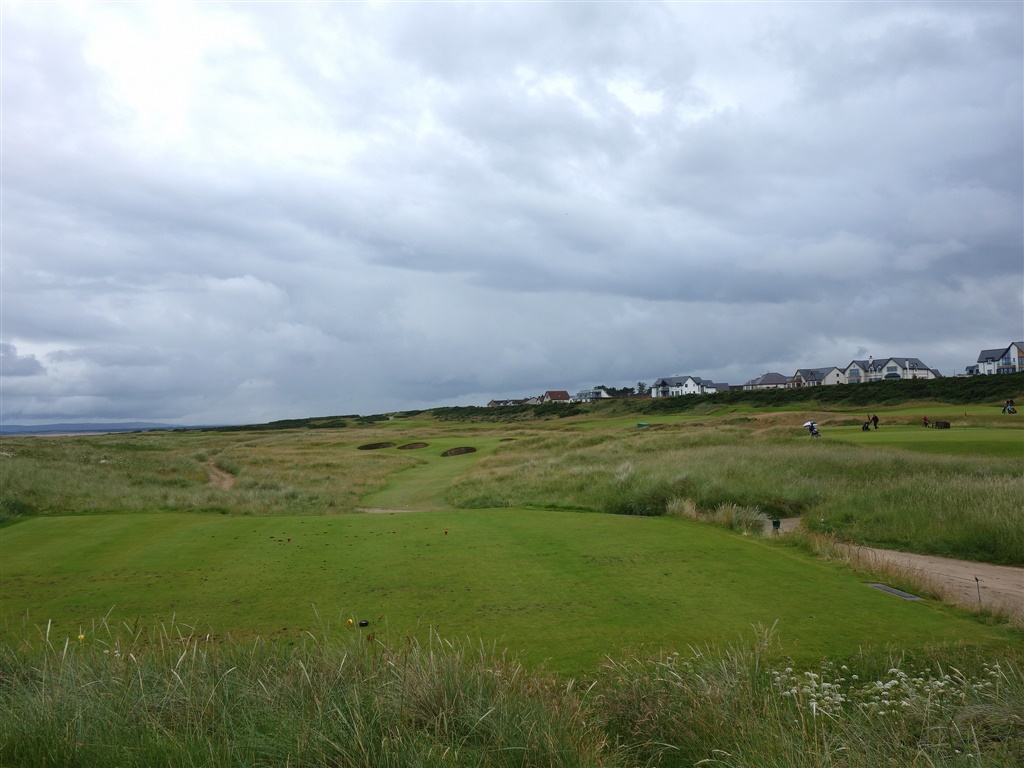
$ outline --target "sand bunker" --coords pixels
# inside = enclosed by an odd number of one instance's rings
[[[377,443],[363,445],[358,447],[358,450],[374,450],[393,447],[395,446],[395,443],[387,442],[383,442]]]
[[[410,450],[421,449],[429,446],[428,444],[423,442],[415,442],[399,446],[399,450]]]
[[[447,457],[454,456],[476,452],[478,450],[473,447],[456,447],[442,453],[442,457]]]

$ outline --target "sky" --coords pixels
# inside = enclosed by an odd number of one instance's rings
[[[981,351],[1024,338],[1024,8],[1021,2],[655,2],[50,3],[2,1],[0,35],[0,421],[25,424],[141,420],[185,425],[246,423],[337,414],[371,414],[637,383],[682,373],[738,385],[761,374],[895,356],[917,357],[946,376],[964,372]]]

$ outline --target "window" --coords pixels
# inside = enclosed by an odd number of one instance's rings
[[[897,371],[897,367],[895,366],[889,366],[885,369],[887,373],[896,373]]]

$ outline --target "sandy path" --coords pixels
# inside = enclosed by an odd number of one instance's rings
[[[231,489],[235,483],[236,477],[220,469],[215,464],[213,458],[210,458],[205,464],[209,477],[209,485],[215,487],[227,490]]]
[[[913,573],[926,581],[937,585],[952,603],[975,609],[979,604],[986,608],[1002,610],[1024,617],[1024,568],[1003,566],[861,546],[849,545],[850,559],[855,563],[886,563]],[[794,530],[800,523],[800,517],[780,520],[782,532]]]
[[[966,607],[1002,610],[1024,617],[1024,568],[1004,566],[889,550],[850,546],[851,561],[886,563],[923,576],[927,580],[937,584],[953,603]]]

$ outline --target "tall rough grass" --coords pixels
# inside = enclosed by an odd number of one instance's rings
[[[700,765],[791,768],[903,766],[1013,766],[1024,761],[1024,676],[1018,663],[979,660],[952,650],[919,658],[898,653],[864,655],[841,662],[825,660],[818,668],[801,670],[774,660],[756,645],[745,648],[607,662],[595,688],[609,741],[621,748],[635,765],[684,766]]]
[[[734,504],[722,504],[710,511],[702,511],[692,500],[684,498],[673,498],[667,506],[667,515],[708,523],[746,534],[761,534],[765,532],[769,521],[768,517],[758,506],[746,507]]]
[[[528,673],[514,661],[480,647],[450,643],[435,637],[427,648],[408,641],[393,649],[365,638],[333,639],[312,636],[300,647],[287,648],[261,642],[212,644],[190,632],[160,631],[155,639],[126,627],[111,631],[105,628],[57,643],[47,639],[30,649],[0,648],[0,765],[151,766],[439,766],[443,765],[570,766],[593,764],[602,747],[602,732],[586,719],[582,699],[567,688]]]
[[[357,443],[368,434],[275,433],[243,435],[194,433],[110,435],[83,437],[4,437],[0,465],[0,524],[24,515],[182,511],[248,515],[337,513],[353,511],[362,495],[380,487],[390,472],[416,463],[414,458],[392,454],[369,456],[344,449]],[[206,462],[212,459],[216,467],[237,477],[231,492],[211,485]]]
[[[1019,509],[1024,493],[1024,477],[1016,460],[991,457],[926,455],[825,441],[799,440],[776,430],[689,426],[676,429],[650,430],[615,436],[575,438],[571,435],[514,442],[454,483],[448,491],[449,502],[459,507],[523,506],[584,509],[631,514],[666,514],[684,501],[705,517],[716,515],[716,510],[755,509],[768,516],[804,516],[809,529],[864,544],[1013,565],[1024,565],[1024,518]]]
[[[531,671],[494,649],[435,638],[425,647],[408,640],[390,646],[369,636],[316,633],[298,647],[263,643],[214,642],[180,625],[145,631],[99,623],[75,637],[55,638],[44,628],[38,641],[18,648],[0,646],[0,764],[16,766],[441,766],[809,766],[1019,766],[1024,760],[1024,681],[1018,657],[977,659],[970,650],[947,649],[915,655],[876,651],[801,669],[773,654],[769,633],[742,647],[609,658],[588,682],[561,680]]]

